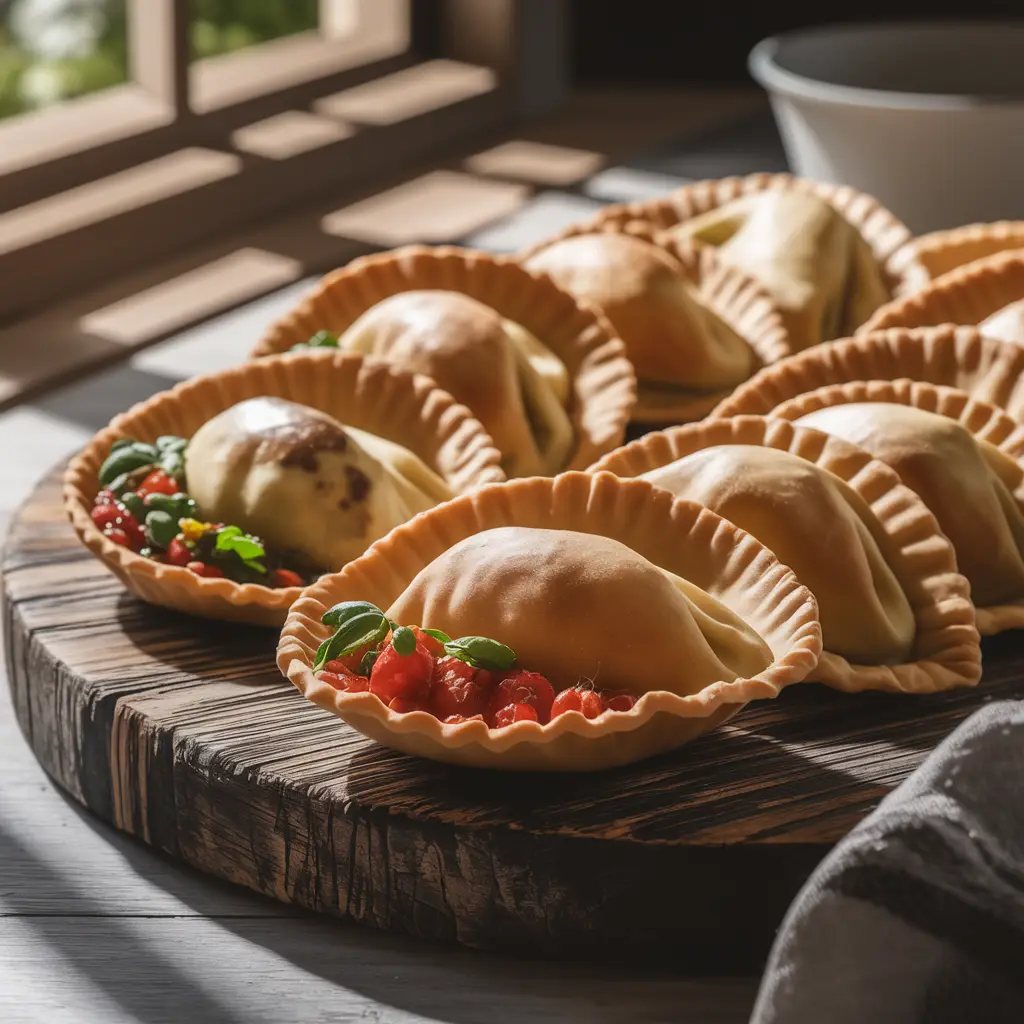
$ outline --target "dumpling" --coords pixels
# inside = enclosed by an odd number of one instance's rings
[[[777,301],[789,328],[795,351],[825,341],[850,335],[891,296],[873,252],[858,230],[824,198],[803,189],[770,189],[736,199],[701,216],[683,222],[671,230],[673,234],[717,247],[722,260],[756,277]]]
[[[569,375],[564,363],[523,327],[502,317],[496,310],[458,291],[402,291],[377,303],[356,320],[338,339],[340,350],[383,357],[411,371],[426,374],[476,414],[504,456],[503,467],[509,476],[553,475],[565,466],[575,445],[573,427],[566,408],[569,398]]]
[[[590,235],[575,235],[559,240],[531,256],[524,264],[528,270],[549,274],[558,285],[581,300],[601,307],[625,344],[641,384],[673,385],[681,389],[705,391],[732,387],[750,377],[757,363],[753,348],[720,317],[701,303],[697,290],[684,274],[682,265],[666,251],[648,241],[625,234],[603,232]]]
[[[186,451],[186,475],[189,491],[206,521],[236,523],[278,549],[298,552],[323,569],[336,570],[364,552],[368,545],[396,526],[453,496],[447,484],[412,452],[388,440],[345,426],[323,412],[281,398],[261,397],[240,402],[211,419],[194,434]]]
[[[759,635],[737,615],[693,584],[653,564],[626,545],[607,537],[561,530],[505,527],[487,530],[460,541],[422,569],[386,613],[397,622],[429,625],[453,636],[480,635],[500,640],[515,650],[518,662],[546,676],[558,690],[588,679],[602,687],[641,693],[665,689],[681,695],[695,694],[713,682],[751,677],[772,663],[772,652]]]
[[[890,544],[878,520],[863,498],[838,476],[790,452],[755,445],[721,445],[704,449],[644,474],[642,478],[678,496],[699,502],[748,532],[772,550],[812,592],[818,601],[825,650],[862,665],[897,664],[911,658],[917,629],[913,610],[888,561]]]
[[[1024,298],[1005,306],[991,315],[979,325],[979,330],[989,337],[1024,345]]]
[[[811,412],[796,421],[855,443],[895,469],[905,484],[922,497],[955,549],[960,572],[970,581],[974,603],[981,608],[1005,604],[1024,598],[1024,513],[1011,493],[1020,486],[1024,473],[1017,461],[987,442],[976,438],[955,420],[910,406],[881,402],[834,405]]]

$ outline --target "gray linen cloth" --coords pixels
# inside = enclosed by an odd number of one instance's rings
[[[989,704],[963,723],[821,863],[789,909],[771,953],[750,1024],[1024,1024],[1024,700]]]

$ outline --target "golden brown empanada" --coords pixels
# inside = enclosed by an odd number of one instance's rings
[[[592,471],[608,470],[621,476],[645,479],[684,499],[699,501],[766,544],[817,597],[822,624],[824,652],[812,678],[839,689],[925,693],[977,683],[980,673],[980,649],[968,581],[956,572],[955,552],[931,513],[890,467],[842,439],[778,419],[741,415],[731,419],[711,420],[646,435],[598,461]]]
[[[641,383],[667,384],[687,390],[708,391],[732,386],[749,377],[757,362],[753,349],[737,332],[703,303],[678,261],[665,249],[645,239],[625,233],[603,232],[564,237],[533,253],[523,262],[528,270],[549,274],[555,282],[582,300],[601,307],[623,340]]]
[[[584,683],[641,694],[653,689],[693,695],[716,681],[756,675],[772,662],[772,652],[752,628],[720,602],[686,580],[651,563],[629,547],[614,539],[564,530],[507,527],[488,530],[462,540],[421,570],[386,613],[393,621],[431,624],[452,636],[480,635],[497,638],[514,649],[519,663],[543,674],[559,689]],[[623,629],[624,609],[643,609]]]
[[[668,229],[675,235],[715,246],[722,260],[751,274],[765,285],[782,310],[796,351],[852,332],[891,297],[880,266],[863,236],[828,200],[808,190],[770,189],[741,197],[707,213]]]
[[[306,697],[382,743],[437,760],[510,769],[588,771],[633,761],[677,746],[725,721],[749,700],[775,697],[781,688],[806,678],[820,655],[821,633],[813,597],[759,542],[695,503],[681,501],[643,481],[621,481],[610,475],[569,472],[552,479],[517,480],[448,502],[399,527],[338,574],[320,579],[292,608],[278,647],[278,666]],[[369,601],[398,621],[446,631],[449,636],[482,635],[513,647],[516,668],[543,672],[557,686],[618,687],[640,696],[627,711],[608,710],[590,719],[577,712],[490,729],[484,720],[446,723],[426,710],[395,710],[372,693],[337,688],[311,671],[317,648],[332,632],[321,620],[327,609],[343,601]]]
[[[410,451],[390,441],[346,426],[325,413],[282,398],[253,398],[234,405],[205,423],[192,438],[185,455],[189,490],[206,522],[239,523],[275,548],[299,552],[322,569],[337,570],[394,527],[454,495],[446,483]]]
[[[411,371],[424,373],[477,414],[506,458],[504,469],[511,476],[548,475],[557,472],[567,461],[574,443],[572,425],[565,407],[570,386],[565,365],[523,327],[501,317],[496,311],[473,298],[457,292],[434,290],[402,292],[380,301],[355,321],[339,338],[339,349],[386,358]]]

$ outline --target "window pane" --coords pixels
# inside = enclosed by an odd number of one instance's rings
[[[0,0],[0,119],[52,105],[68,98],[99,90],[124,82],[128,74],[126,18],[126,0]]]
[[[190,32],[192,61],[231,52],[274,39],[317,28],[319,0],[191,0],[191,17]]]

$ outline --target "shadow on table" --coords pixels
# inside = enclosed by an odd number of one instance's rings
[[[266,949],[295,967],[334,986],[401,1011],[452,1024],[524,1020],[597,1024],[618,1024],[623,1021],[738,1024],[747,1020],[757,983],[752,977],[708,979],[687,977],[686,965],[660,969],[634,965],[609,968],[481,953],[461,947],[411,939],[285,907],[172,862],[129,838],[116,833],[71,803],[84,823],[118,848],[128,867],[239,939]],[[233,1024],[240,1019],[233,1011],[140,942],[123,918],[104,918],[98,939],[115,952],[99,964],[64,941],[60,920],[33,919],[43,936],[94,983],[142,1022],[189,1020],[201,1024]],[[173,985],[174,999],[154,1013],[145,996],[127,983],[118,956],[131,957],[142,969],[165,979],[160,988]],[[25,851],[10,837],[3,837],[0,855],[23,856]],[[262,1019],[247,1013],[244,1024],[275,1023],[280,1017],[270,1006]],[[219,916],[210,906],[221,901],[232,909],[229,916]],[[51,874],[45,881],[59,890],[67,881]],[[377,1016],[367,1009],[367,1019],[389,1019]],[[244,900],[244,912],[237,913],[237,904]],[[318,1012],[328,1013],[327,1002]]]

